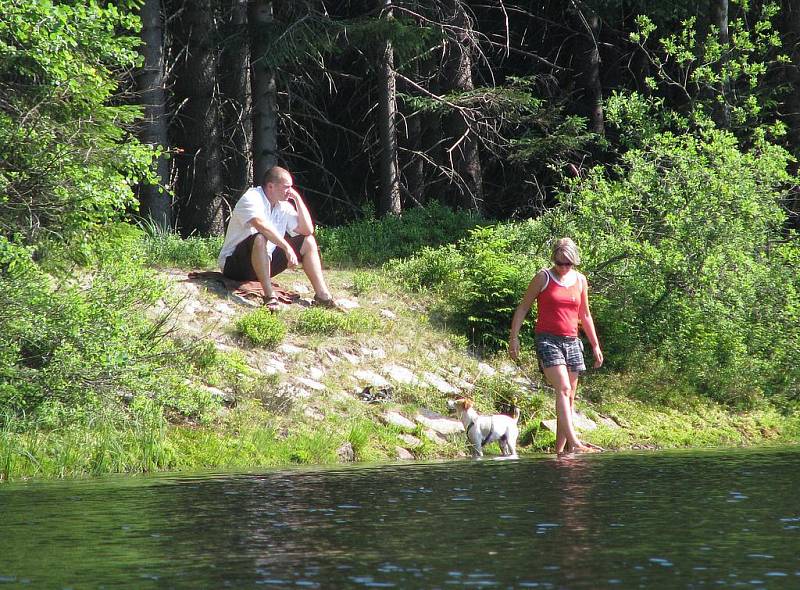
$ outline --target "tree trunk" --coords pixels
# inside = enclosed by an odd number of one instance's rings
[[[251,184],[253,176],[252,145],[252,124],[250,113],[249,39],[247,21],[247,0],[231,0],[230,7],[221,57],[221,83],[223,99],[223,150],[224,194],[228,204],[233,204]]]
[[[788,142],[788,148],[795,157],[800,159],[800,0],[785,0],[782,8],[780,23],[783,34],[783,47],[787,48],[791,62],[785,66],[784,70],[786,79],[791,89],[786,98],[786,121],[788,128],[787,136]],[[800,191],[799,187],[794,187],[788,205],[791,212],[791,222],[794,228],[800,228]],[[792,172],[796,174],[800,168],[797,162],[790,164]]]
[[[396,100],[396,85],[394,67],[394,53],[391,40],[387,38],[383,44],[380,60],[379,93],[379,119],[378,123],[380,139],[381,159],[381,191],[378,210],[380,215],[391,214],[399,215],[402,211],[400,191],[396,120],[397,107]],[[379,0],[384,4],[385,12],[383,17],[390,20],[393,18],[391,8],[393,0]]]
[[[144,59],[144,65],[136,77],[144,110],[142,128],[140,136],[143,143],[154,146],[160,146],[165,149],[169,146],[168,127],[166,112],[166,94],[164,82],[164,42],[161,9],[161,0],[146,0],[140,12],[142,23],[142,52]],[[172,227],[171,197],[168,192],[170,169],[169,162],[163,154],[156,162],[156,170],[157,184],[144,184],[139,186],[140,212],[143,217],[149,219],[159,228],[168,229]]]
[[[176,144],[183,152],[176,162],[178,169],[176,188],[180,208],[179,215],[182,234],[215,235],[224,231],[221,164],[219,106],[215,94],[217,70],[217,56],[212,44],[215,33],[215,23],[211,0],[196,0],[186,3],[184,12],[177,22],[176,41],[186,50],[177,63],[174,89],[177,100],[185,102],[176,115]]]
[[[600,72],[601,58],[599,50],[600,21],[599,16],[582,2],[573,0],[573,5],[575,12],[575,25],[580,34],[577,40],[578,46],[575,57],[578,63],[577,67],[580,84],[584,90],[584,101],[590,121],[590,129],[601,136],[605,134],[602,86]]]
[[[445,117],[444,128],[449,144],[447,151],[458,183],[456,190],[456,202],[460,208],[481,212],[484,208],[484,199],[482,183],[482,171],[477,138],[473,129],[471,129],[463,112],[455,110]],[[443,76],[442,84],[444,92],[454,91],[463,92],[473,90],[472,69],[472,49],[474,45],[472,24],[460,0],[448,0],[443,3],[448,13],[446,16],[449,26],[442,72]]]
[[[265,65],[265,58],[268,48],[270,25],[273,21],[273,8],[271,0],[253,0],[249,7],[249,15],[251,44],[252,116],[254,185],[260,185],[265,172],[277,163],[277,96],[274,72]]]
[[[711,14],[712,22],[718,29],[718,40],[723,49],[723,54],[716,68],[718,74],[722,77],[717,85],[713,113],[714,119],[718,126],[724,128],[730,128],[730,109],[728,101],[730,94],[730,82],[724,72],[727,58],[725,52],[729,44],[729,32],[728,28],[729,12],[729,0],[711,0]]]

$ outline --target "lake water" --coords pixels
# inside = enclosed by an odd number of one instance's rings
[[[508,588],[800,588],[800,448],[794,448],[600,454],[559,459],[547,456],[510,461],[478,461],[285,470],[243,474],[168,475],[0,485],[0,588]]]

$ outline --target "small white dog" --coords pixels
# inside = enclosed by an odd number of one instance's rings
[[[448,400],[447,406],[450,411],[454,411],[464,426],[468,439],[474,450],[474,456],[479,457],[483,456],[482,448],[491,442],[498,441],[503,456],[516,458],[516,445],[519,431],[517,423],[519,416],[519,409],[515,408],[514,417],[500,414],[485,416],[479,415],[475,409],[472,400],[463,398]]]

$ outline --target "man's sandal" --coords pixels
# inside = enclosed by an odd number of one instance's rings
[[[263,304],[270,312],[274,313],[278,311],[280,307],[280,302],[276,296],[266,297],[266,295],[263,299]]]
[[[331,298],[325,299],[320,298],[318,295],[315,295],[312,301],[312,305],[314,306],[331,309],[340,310],[342,309],[332,296]]]

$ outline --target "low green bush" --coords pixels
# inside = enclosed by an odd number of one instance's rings
[[[236,321],[236,328],[238,332],[244,336],[256,346],[267,347],[273,347],[281,343],[285,338],[287,331],[286,325],[278,315],[263,307],[257,309],[242,316]]]
[[[405,259],[397,259],[387,262],[383,267],[386,273],[397,280],[400,285],[409,290],[416,292],[426,289],[443,292],[452,288],[458,288],[464,273],[464,256],[453,243],[438,248],[424,247],[418,252]]]
[[[358,309],[345,313],[335,310],[313,307],[298,314],[292,324],[292,330],[297,333],[307,335],[324,335],[369,333],[379,329],[382,324],[380,318],[371,313]]]
[[[465,236],[469,230],[482,223],[482,219],[471,213],[452,210],[435,202],[427,206],[409,209],[400,216],[386,216],[379,219],[369,218],[336,228],[320,228],[317,233],[317,239],[326,263],[342,267],[363,266],[378,266],[391,259],[408,257],[426,246],[433,247],[455,242]]]
[[[105,257],[96,269],[79,271],[78,278],[46,275],[31,259],[27,251],[0,238],[0,376],[0,407],[15,414],[33,414],[44,401],[57,401],[68,407],[78,407],[121,399],[127,395],[158,390],[162,382],[163,368],[172,364],[172,348],[164,336],[161,325],[148,319],[144,314],[164,293],[164,284],[155,278],[152,272],[131,261]]]

